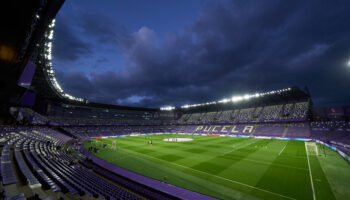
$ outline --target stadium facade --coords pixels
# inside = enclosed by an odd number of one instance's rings
[[[67,146],[72,149],[78,149],[82,141],[88,138],[113,137],[130,135],[168,133],[175,134],[194,134],[198,135],[298,139],[316,140],[333,148],[341,153],[346,159],[350,153],[350,106],[345,106],[314,109],[311,96],[307,88],[301,90],[298,86],[245,96],[226,99],[220,101],[160,109],[143,108],[100,104],[66,94],[58,84],[54,76],[51,59],[52,40],[54,36],[54,18],[65,0],[54,0],[50,1],[39,1],[35,4],[23,2],[26,11],[19,9],[15,3],[9,3],[12,13],[11,18],[18,23],[8,25],[13,31],[0,36],[9,40],[0,47],[14,56],[2,57],[0,73],[3,87],[1,91],[1,124],[0,128],[1,140],[1,179],[4,191],[1,195],[5,198],[19,199],[34,196],[39,200],[41,195],[34,192],[27,194],[9,187],[21,182],[26,184],[34,191],[38,187],[75,196],[87,196],[108,199],[174,199],[185,198],[212,199],[203,195],[179,188],[173,188],[154,180],[121,170],[114,172],[109,170],[102,164],[84,161],[90,154],[83,148],[75,157],[59,149]],[[107,178],[119,184],[112,184],[103,178]],[[17,172],[25,180],[18,180]],[[75,168],[68,167],[73,163],[77,164]],[[87,169],[94,169],[94,174]],[[185,195],[179,197],[179,192]]]

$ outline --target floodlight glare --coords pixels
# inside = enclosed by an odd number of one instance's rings
[[[226,103],[230,101],[229,99],[223,99],[218,102],[222,103]]]
[[[167,106],[165,107],[161,107],[160,110],[166,111],[170,111],[175,109],[175,107],[171,106]]]
[[[240,96],[234,96],[234,98],[233,96],[231,100],[234,102],[241,101],[242,99],[242,97]]]
[[[247,93],[246,96],[245,94],[243,98],[246,100],[249,100],[250,98],[250,97]]]
[[[54,33],[54,31],[53,29],[55,25],[55,20],[53,20],[51,24],[48,25],[48,29],[45,35],[46,35],[46,43],[44,44],[45,48],[45,52],[43,55],[45,59],[46,57],[46,71],[50,81],[51,81],[52,85],[62,97],[69,98],[67,99],[83,102],[85,101],[87,103],[88,101],[81,98],[78,98],[68,94],[64,92],[58,83],[54,76],[54,72],[52,68],[52,61],[51,63],[52,55],[52,41]],[[39,14],[35,17],[39,18]]]
[[[350,59],[348,62],[348,66],[350,67]]]
[[[248,100],[252,98],[257,98],[262,97],[268,95],[272,95],[277,93],[279,94],[286,91],[290,91],[292,89],[290,88],[284,88],[286,89],[273,90],[268,92],[251,94],[246,94],[242,96],[234,96],[230,98],[232,99],[223,99],[219,101],[215,102],[216,101],[210,102],[200,104],[184,105],[180,107],[182,108],[190,108],[195,107],[208,105],[220,103],[235,102],[241,101],[244,100]],[[350,66],[350,62],[349,60],[349,64]]]

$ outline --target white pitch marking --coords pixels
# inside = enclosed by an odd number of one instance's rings
[[[243,146],[247,146],[256,142],[258,141],[249,142],[249,141],[247,142],[243,142],[242,144],[242,142],[235,146],[233,143],[232,147],[233,149],[226,152],[221,155],[222,156],[226,155],[234,151],[239,149]]]
[[[251,188],[268,193],[278,196],[288,199],[297,200],[294,198],[286,196],[276,193],[266,190],[259,188],[246,184],[236,181],[219,176],[211,174],[198,170],[185,166],[175,163],[166,161],[161,159],[137,152],[132,151],[125,149],[122,150],[127,151],[128,151],[135,154],[140,154],[147,157],[164,162],[168,163],[184,168],[188,169],[211,176],[234,183],[245,186]]]
[[[310,164],[308,153],[306,142],[304,142],[305,146],[305,148],[307,156],[308,165],[310,177],[311,186],[312,186],[313,199],[316,200],[316,197],[314,187],[312,175]]]
[[[295,167],[287,165],[279,164],[273,164],[270,162],[261,161],[250,159],[244,158],[241,160],[248,161],[258,163],[268,165],[279,166],[288,168],[293,169],[308,171],[308,169],[304,168]]]
[[[285,148],[287,144],[286,144],[282,150],[280,151],[278,155],[280,155],[283,151]]]

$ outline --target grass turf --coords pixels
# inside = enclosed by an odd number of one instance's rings
[[[306,151],[305,142],[289,140],[280,140],[245,138],[194,136],[191,142],[164,142],[164,138],[192,137],[188,135],[153,135],[149,136],[141,136],[101,139],[97,142],[109,144],[107,148],[103,148],[95,155],[104,160],[131,171],[184,188],[221,199],[313,199],[311,180],[313,183],[315,198],[327,200],[336,199],[350,199],[350,165],[334,151],[318,146],[318,156],[308,147],[308,155]],[[84,145],[86,149],[96,142],[85,141]],[[113,139],[117,141],[117,150],[111,149]],[[153,140],[153,145],[147,144],[147,140]]]

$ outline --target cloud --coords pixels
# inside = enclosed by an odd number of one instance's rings
[[[130,33],[123,29],[119,32],[111,29],[114,24],[110,21],[100,23],[101,17],[88,17],[84,20],[90,23],[82,23],[83,30],[89,30],[96,25],[92,32],[85,32],[99,41],[115,43],[125,62],[125,68],[121,70],[113,70],[106,72],[96,72],[91,74],[89,79],[72,74],[66,77],[61,76],[66,82],[64,87],[71,91],[73,95],[104,103],[123,104],[134,106],[156,107],[164,105],[181,105],[187,103],[198,103],[216,100],[238,94],[284,88],[296,85],[309,87],[316,103],[327,104],[322,97],[327,96],[329,103],[346,99],[350,99],[350,95],[343,92],[350,89],[349,70],[345,71],[343,64],[350,55],[350,41],[348,37],[350,30],[350,13],[343,8],[350,6],[350,2],[343,3],[310,1],[284,2],[271,0],[266,2],[238,1],[219,1],[211,2],[205,6],[193,24],[177,32],[168,33],[164,40],[160,41],[155,31],[147,27],[141,27],[138,31]],[[80,85],[69,80],[79,80],[86,84]]]
[[[58,60],[59,61],[66,61],[70,62],[78,60],[79,58],[88,56],[92,54],[92,45],[87,42],[83,41],[80,37],[76,35],[70,27],[65,23],[67,21],[61,20],[57,20],[57,23],[55,29],[54,35],[53,51],[54,59]]]
[[[106,44],[116,44],[116,39],[117,41],[118,34],[122,34],[126,32],[126,28],[122,25],[117,24],[114,20],[109,17],[108,16],[94,13],[87,13],[85,12],[81,14],[82,15],[78,18],[77,25],[81,29],[81,33],[82,35],[91,37],[95,39],[94,43],[95,42]]]
[[[120,104],[118,105],[133,104],[139,104],[141,102],[149,99],[152,100],[152,97],[141,96],[135,95],[133,95],[126,98],[122,99],[119,98],[116,103]]]
[[[83,96],[86,98],[93,98],[93,94],[91,97],[91,93],[90,92],[96,90],[92,87],[94,87],[90,81],[86,74],[80,72],[74,71],[66,71],[64,72],[60,71],[56,71],[55,74],[56,79],[57,78],[58,82],[62,87],[66,93],[70,94],[74,94],[76,96]]]

